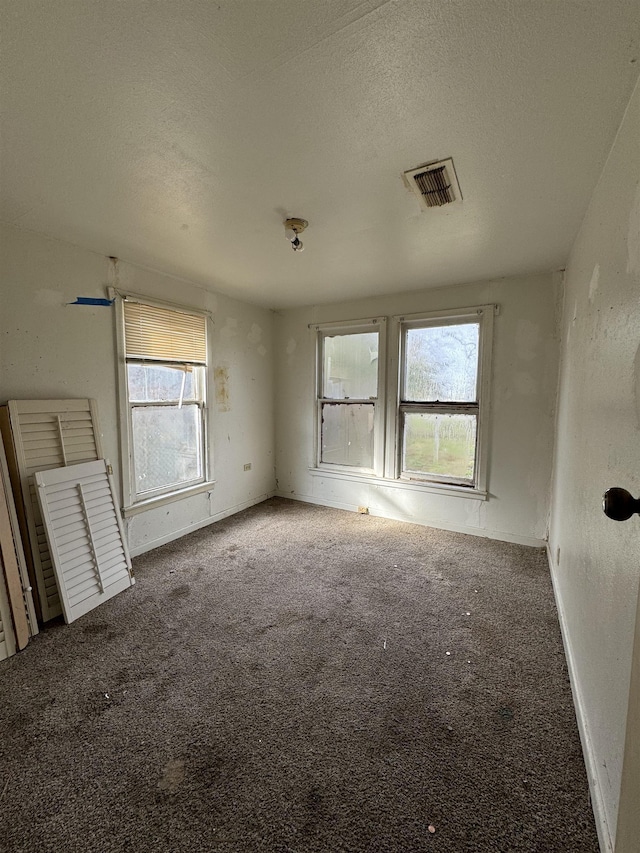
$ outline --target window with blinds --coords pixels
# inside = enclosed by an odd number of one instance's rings
[[[132,504],[190,488],[206,480],[206,432],[205,423],[207,344],[206,318],[204,314],[174,309],[126,297],[122,304],[128,421],[131,498]]]
[[[126,352],[127,358],[156,360],[206,365],[206,320],[204,315],[178,311],[130,300],[124,300],[124,313]]]

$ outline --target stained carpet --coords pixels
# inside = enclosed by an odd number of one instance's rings
[[[137,585],[70,626],[49,627],[21,653],[0,666],[0,849],[17,853],[112,853],[116,851],[344,853],[506,853],[510,851],[596,853],[598,847],[546,559],[544,551],[278,499],[273,499],[134,560]]]

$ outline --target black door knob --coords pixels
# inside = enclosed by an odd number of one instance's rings
[[[640,513],[640,499],[634,499],[626,489],[615,487],[607,490],[603,497],[603,510],[606,515],[613,520],[622,521],[629,519],[635,513]]]

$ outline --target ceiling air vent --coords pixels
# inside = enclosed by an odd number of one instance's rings
[[[445,205],[456,202],[460,202],[462,198],[452,159],[429,163],[404,173],[405,184],[418,196],[423,209],[428,209]]]

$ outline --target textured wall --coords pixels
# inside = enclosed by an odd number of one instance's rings
[[[352,508],[366,504],[372,513],[526,543],[541,544],[546,535],[551,468],[558,345],[555,316],[556,282],[553,275],[505,279],[472,285],[281,312],[277,321],[277,473],[279,494]],[[498,302],[501,312],[495,320],[491,392],[491,415],[488,489],[491,497],[487,501],[386,486],[382,480],[372,485],[341,478],[322,478],[309,472],[314,463],[314,397],[315,337],[308,324],[471,306]]]
[[[638,304],[640,286],[640,89],[636,90],[573,248],[566,273],[562,333],[562,352],[550,542],[557,595],[565,625],[565,636],[593,783],[593,798],[604,846],[615,831],[625,732],[630,669],[639,575],[640,523],[637,518],[623,524],[610,521],[601,513],[601,495],[609,486],[624,486],[636,495],[640,492],[640,312]]]
[[[2,277],[2,304],[0,320],[0,399],[86,397],[97,398],[105,453],[115,466],[119,460],[114,309],[110,308],[69,306],[76,296],[105,296],[105,285],[112,283],[111,264],[105,257],[56,241],[12,228],[3,228],[0,234],[0,266]],[[210,383],[210,444],[213,454],[213,474],[217,484],[210,496],[205,493],[171,503],[128,519],[129,543],[134,553],[176,536],[225,513],[261,499],[273,490],[273,377],[272,312],[205,291],[184,282],[120,262],[119,279],[122,289],[210,311],[213,317],[212,366],[225,377],[224,400],[220,399],[220,384]],[[251,462],[252,470],[244,473],[243,464]]]

